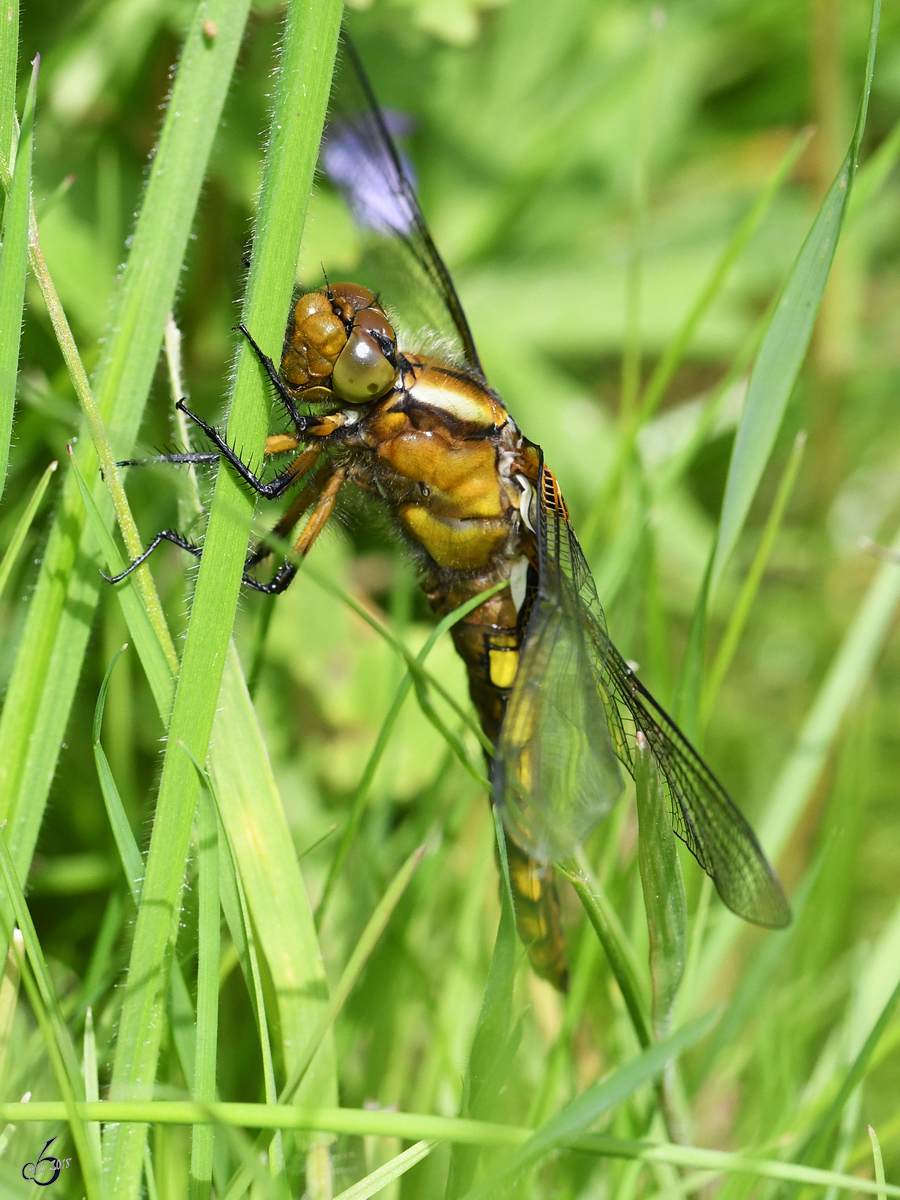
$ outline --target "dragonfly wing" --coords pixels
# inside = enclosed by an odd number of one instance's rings
[[[353,44],[344,32],[329,117],[319,162],[326,176],[341,193],[360,232],[366,254],[363,262],[354,274],[362,284],[372,284],[381,301],[414,343],[402,348],[435,354],[483,373],[472,335],[451,277],[433,241],[418,203],[412,165],[393,139],[412,124],[407,116],[380,108]]]
[[[728,908],[746,920],[769,928],[783,928],[791,922],[790,908],[780,884],[747,821],[684,734],[639,681],[611,644],[604,671],[605,685],[646,738],[659,771],[666,783],[670,799],[670,813],[675,831],[713,881],[720,897]],[[626,764],[631,768],[630,750]]]
[[[609,639],[603,613],[589,569],[571,526],[556,480],[542,461],[534,509],[539,549],[539,582],[521,653],[519,669],[500,736],[494,790],[510,834],[527,852],[546,858],[566,855],[608,809],[617,793],[613,755],[633,774],[632,748],[637,731],[643,732],[668,791],[673,828],[714,882],[722,901],[740,917],[763,926],[780,929],[790,923],[790,909],[781,886],[749,825],[712,772],[674,722],[638,680]]]
[[[604,616],[587,565],[570,525],[566,508],[551,472],[542,466],[539,492],[533,509],[539,548],[538,585],[522,645],[518,669],[501,730],[494,768],[494,794],[510,836],[524,851],[543,862],[569,855],[623,790],[613,739],[624,737],[615,707],[597,684],[609,649]]]

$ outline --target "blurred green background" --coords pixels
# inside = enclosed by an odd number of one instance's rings
[[[703,406],[782,283],[847,147],[861,83],[869,12],[861,0],[679,0],[655,8],[639,2],[383,0],[351,7],[347,19],[383,104],[415,116],[407,146],[418,173],[422,206],[456,280],[490,379],[558,475],[578,530],[604,485],[618,442],[623,394],[650,375],[732,234],[804,125],[816,130],[691,343],[657,416],[640,432],[641,481],[629,478],[600,516],[590,557],[614,641],[665,705],[670,704],[721,501],[746,378],[739,372],[711,429],[672,487],[655,488],[696,427]],[[809,433],[802,468],[743,638],[710,719],[703,750],[750,819],[761,812],[877,565],[858,540],[892,541],[900,513],[900,181],[894,171],[854,213],[843,237],[811,349],[737,555],[710,614],[713,649],[751,559],[796,431]],[[825,1104],[900,973],[900,655],[889,636],[778,867],[789,891],[803,878],[812,890],[790,934],[744,933],[704,998],[730,1002],[728,1030],[688,1058],[684,1083],[698,1146],[789,1145],[799,1116]],[[397,866],[422,841],[430,850],[336,1029],[342,1103],[454,1114],[494,937],[498,904],[487,802],[410,700],[395,731],[321,936],[326,965],[333,976]],[[35,197],[45,255],[88,367],[94,364],[191,5],[177,0],[33,0],[22,7],[22,64],[41,54],[35,157]],[[297,850],[342,824],[403,668],[389,646],[303,575],[274,607],[254,694]],[[30,877],[29,902],[62,995],[78,995],[94,954],[93,1002],[104,1054],[115,1036],[116,981],[130,948],[130,911],[94,768],[90,731],[99,684],[126,628],[112,590],[103,598]],[[200,205],[174,316],[183,334],[184,387],[201,416],[221,421],[261,163],[281,5],[255,4]],[[521,967],[522,1043],[494,1119],[523,1122],[557,1106],[634,1050],[619,996],[572,893],[562,896],[573,959],[583,962],[584,994],[559,1043],[563,1001]],[[0,512],[0,544],[5,545],[39,476],[77,430],[78,408],[37,288],[29,282],[10,473]],[[377,510],[350,497],[310,560],[390,618],[417,650],[433,625],[409,564]],[[161,727],[136,657],[125,654],[112,679],[102,739],[139,841],[146,842],[159,768]],[[889,1177],[900,1175],[900,1020],[893,1020],[843,1129],[841,1166],[870,1171],[865,1124],[879,1128]],[[223,1099],[259,1099],[263,1082],[249,999],[224,941],[219,1084]],[[634,856],[636,819],[623,804],[589,847],[640,955],[647,954]],[[527,1185],[535,1196],[651,1195],[679,1183],[573,1153]],[[313,196],[298,280],[352,278],[359,251],[350,223],[324,182]],[[900,114],[900,14],[885,9],[862,162],[886,142]],[[53,482],[0,611],[0,681],[9,677],[58,484]],[[144,541],[168,525],[199,535],[178,513],[183,482],[171,467],[129,472],[127,486]],[[169,547],[152,564],[173,630],[184,631],[194,569]],[[3,1098],[17,1099],[42,1071],[30,1013],[19,1005],[23,1054],[7,1066]],[[162,361],[141,438],[147,452],[174,445],[169,384]],[[349,1139],[334,1147],[336,1191],[389,1154],[392,1147]],[[238,645],[248,672],[259,646],[268,598],[246,593],[238,613]],[[185,1195],[184,1132],[159,1143],[161,1195]],[[441,1151],[404,1178],[403,1197],[439,1195],[446,1161]],[[334,850],[334,836],[301,863],[314,904]],[[445,638],[430,663],[462,700],[464,674]],[[613,1132],[641,1135],[639,1105],[619,1110]],[[190,976],[193,900],[189,890],[180,949]],[[685,861],[689,897],[699,890],[699,870]],[[95,965],[101,924],[109,936]]]

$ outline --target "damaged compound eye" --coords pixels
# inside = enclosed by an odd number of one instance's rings
[[[395,334],[390,324],[382,314],[369,307],[356,312],[347,342],[335,364],[332,381],[333,390],[341,399],[353,404],[370,403],[383,395],[395,384],[398,374]]]

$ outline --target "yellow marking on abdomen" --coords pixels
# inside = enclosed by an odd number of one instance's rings
[[[518,651],[513,649],[489,649],[489,671],[491,683],[497,688],[506,689],[512,686],[517,672],[519,657]]]
[[[424,548],[439,566],[469,570],[483,566],[505,541],[508,535],[508,527],[504,521],[495,519],[482,519],[462,520],[438,517],[426,509],[417,505],[403,505],[398,510],[398,518],[409,535]]]

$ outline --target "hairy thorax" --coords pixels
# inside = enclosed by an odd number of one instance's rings
[[[350,477],[360,486],[381,496],[390,505],[404,534],[427,553],[438,568],[478,574],[499,559],[507,560],[519,553],[524,530],[519,506],[536,471],[536,454],[531,444],[524,440],[496,394],[472,374],[413,355],[401,384],[377,403],[345,435],[351,461]]]

